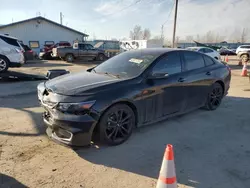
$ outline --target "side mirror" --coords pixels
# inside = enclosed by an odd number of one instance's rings
[[[168,73],[160,73],[154,72],[156,73],[152,73],[151,76],[150,74],[148,78],[151,79],[159,79],[168,77]]]

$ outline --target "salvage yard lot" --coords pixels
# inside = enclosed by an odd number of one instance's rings
[[[218,110],[214,111],[197,110],[188,114],[135,130],[131,138],[123,144],[115,147],[104,146],[99,144],[88,147],[73,149],[57,144],[47,138],[41,116],[42,110],[38,103],[35,91],[34,82],[16,83],[0,83],[1,94],[11,88],[11,96],[1,95],[0,100],[0,187],[17,186],[38,187],[71,187],[100,188],[104,187],[113,188],[121,187],[132,188],[140,188],[155,187],[159,172],[166,144],[174,144],[176,170],[179,187],[226,188],[250,188],[250,165],[249,161],[250,155],[250,114],[250,84],[247,78],[240,77],[240,68],[236,66],[235,57],[230,62],[232,70],[232,81],[229,93]],[[86,69],[94,64],[90,63],[86,64],[82,63],[69,64],[62,61],[52,61],[28,64],[22,68],[13,70],[28,72],[45,73],[48,69],[62,68],[74,72]],[[30,92],[22,93],[14,89],[17,85],[31,89]],[[17,90],[23,89],[19,86]]]

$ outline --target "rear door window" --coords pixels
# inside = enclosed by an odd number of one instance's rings
[[[84,50],[86,50],[85,44],[78,44],[79,48],[79,49]]]
[[[168,73],[168,75],[177,74],[175,73],[180,73],[182,69],[181,65],[181,61],[179,53],[173,52],[168,54],[167,55],[160,59],[157,63],[153,68],[153,73]]]
[[[183,52],[183,58],[184,56],[186,70],[193,70],[197,69],[202,68],[205,66],[204,60],[202,56],[203,55],[198,53],[192,52]]]
[[[20,48],[20,46],[17,41],[18,40],[14,39],[8,37],[0,36],[1,39],[10,45],[15,46]]]

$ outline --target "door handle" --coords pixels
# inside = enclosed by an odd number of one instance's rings
[[[211,75],[211,72],[210,71],[205,73],[207,74],[205,75],[209,75],[207,76]]]
[[[179,77],[178,82],[183,82],[187,79],[181,78],[180,78]]]

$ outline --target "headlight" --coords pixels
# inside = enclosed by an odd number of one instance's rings
[[[59,111],[68,113],[77,114],[82,113],[90,109],[95,103],[95,101],[86,101],[88,102],[72,103],[59,103],[57,106],[57,108]]]

